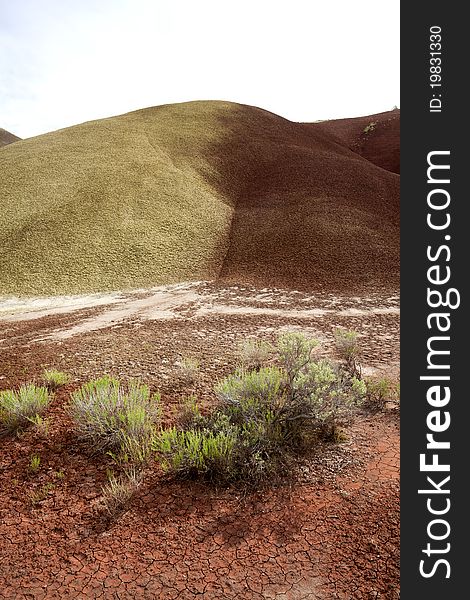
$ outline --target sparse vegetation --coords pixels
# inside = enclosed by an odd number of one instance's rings
[[[46,385],[49,389],[54,390],[62,386],[67,384],[70,380],[70,376],[66,373],[59,371],[55,369],[45,369],[43,373],[43,379]]]
[[[190,357],[184,357],[176,363],[177,379],[186,384],[193,384],[197,379],[199,375],[199,369],[200,367],[199,362],[197,359]]]
[[[239,359],[240,365],[243,369],[253,369],[258,370],[268,361],[273,351],[272,346],[263,340],[249,339],[244,341],[239,345],[237,354]]]
[[[33,138],[3,150],[0,184],[5,200],[0,221],[0,289],[6,296],[0,319],[4,319],[0,389],[31,381],[57,396],[45,411],[26,417],[18,438],[0,439],[4,587],[6,595],[25,594],[93,595],[98,585],[105,593],[155,597],[174,591],[219,597],[245,594],[303,596],[314,588],[325,596],[395,596],[399,553],[399,433],[397,415],[389,411],[395,383],[362,379],[361,364],[395,375],[398,352],[397,230],[399,172],[398,115],[377,115],[316,126],[290,122],[260,109],[225,103],[198,102],[150,109]],[[334,350],[331,322],[358,329]],[[348,422],[361,405],[387,409],[387,414],[360,412],[351,429]],[[287,329],[328,337],[326,349],[313,338],[293,333],[274,338]],[[141,382],[127,383],[130,376],[145,378],[151,390]],[[0,435],[7,430],[0,403]],[[292,579],[292,556],[300,559]],[[152,395],[155,386],[162,391],[162,401]],[[229,560],[230,572],[217,578]],[[118,378],[95,378],[108,371]],[[111,522],[130,509],[121,523]],[[362,132],[372,120],[375,130]],[[36,296],[66,294],[53,299]],[[350,436],[347,447],[336,446]],[[358,349],[364,339],[364,359]]]
[[[13,433],[25,428],[37,419],[47,408],[51,400],[51,396],[45,387],[38,387],[33,384],[27,384],[20,387],[18,391],[12,390],[5,390],[0,392],[0,433]]]
[[[161,432],[153,444],[166,470],[178,475],[188,477],[202,476],[219,481],[239,479],[257,481],[273,473],[288,460],[289,454],[304,446],[306,442],[321,438],[339,442],[345,436],[339,427],[347,421],[355,406],[360,404],[366,392],[365,384],[328,360],[312,360],[312,352],[318,343],[299,334],[293,333],[280,336],[277,347],[278,359],[282,366],[263,367],[249,371],[240,369],[217,384],[214,389],[221,405],[209,415],[203,416],[193,398],[184,422],[186,427],[179,429],[174,428]]]
[[[217,278],[224,263],[224,273],[234,278],[249,271],[257,279],[288,277],[297,283],[317,283],[324,272],[324,284],[346,267],[352,281],[364,283],[373,276],[384,277],[382,265],[387,261],[387,279],[396,281],[398,270],[398,182],[364,162],[358,162],[332,143],[334,129],[291,122],[258,108],[227,102],[200,101],[155,107],[82,124],[21,141],[2,149],[0,244],[0,294],[58,295],[110,290],[140,288],[185,281],[210,280]],[[258,188],[251,208],[242,210],[238,197],[248,179]],[[310,201],[312,197],[332,199],[326,211]],[[263,177],[268,167],[284,175],[280,180]],[[310,177],[320,159],[324,180]],[[367,189],[350,179],[353,172],[355,181],[369,181]],[[375,117],[370,117],[368,128],[378,127]],[[340,232],[331,226],[333,222],[342,223]],[[265,243],[276,238],[290,243]],[[350,168],[342,168],[344,161],[351,161]],[[388,195],[378,202],[384,188]],[[237,139],[237,144],[226,144],[229,139]],[[341,199],[348,196],[347,208]]]
[[[118,477],[112,472],[108,470],[108,481],[102,489],[102,503],[105,510],[111,518],[121,511],[130,500],[142,481],[141,474],[137,471],[131,469],[127,470]]]
[[[145,456],[154,432],[154,427],[160,415],[160,398],[158,394],[151,395],[148,386],[132,379],[126,387],[116,379],[106,375],[101,378],[87,383],[72,394],[72,401],[70,407],[70,413],[80,437],[85,440],[97,451],[110,451],[129,460],[140,460]]]
[[[29,469],[32,473],[36,473],[39,469],[41,461],[41,459],[39,455],[35,454],[31,456],[30,460]]]
[[[371,410],[376,411],[384,410],[387,402],[398,403],[399,395],[399,386],[391,380],[387,378],[374,378],[370,377],[365,380],[366,388],[366,404]]]
[[[377,122],[371,122],[364,128],[363,133],[367,134],[375,129]]]
[[[40,487],[37,491],[31,492],[28,495],[31,503],[34,507],[41,502],[46,499],[49,494],[55,487],[52,482],[47,482]]]
[[[360,352],[360,347],[358,339],[358,333],[352,330],[348,330],[341,328],[337,328],[334,333],[336,348],[340,357],[343,361],[346,369],[352,377],[361,378],[362,374],[361,366],[359,362]]]
[[[2,170],[6,174],[0,181],[1,194],[4,199],[0,224],[0,290],[2,294],[63,294],[133,288],[192,279],[213,279],[219,271],[224,256],[233,213],[233,201],[218,192],[218,185],[208,173],[216,172],[210,161],[210,148],[223,137],[225,129],[219,116],[238,110],[236,104],[201,102],[157,107],[80,125],[47,134],[46,141],[39,138],[24,140],[23,150],[17,151],[14,144],[2,149]],[[180,166],[176,172],[170,166],[172,160]],[[85,189],[78,181],[88,181],[90,185]],[[96,212],[96,198],[100,198],[100,211]],[[183,122],[184,137],[177,133]]]
[[[32,424],[39,435],[46,438],[49,434],[49,430],[51,421],[49,418],[45,418],[38,414],[35,415],[35,416],[28,419]]]

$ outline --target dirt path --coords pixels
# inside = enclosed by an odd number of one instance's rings
[[[326,299],[304,293],[273,289],[266,289],[256,292],[252,289],[235,286],[228,288],[218,288],[206,283],[194,282],[173,285],[127,293],[98,294],[81,296],[0,300],[0,322],[9,323],[40,319],[49,316],[68,314],[73,315],[85,309],[98,308],[89,318],[79,318],[75,325],[62,326],[49,332],[46,336],[37,339],[56,341],[135,320],[193,319],[214,315],[238,315],[271,316],[285,318],[307,319],[327,317],[367,317],[373,315],[399,315],[396,295],[386,298],[383,305],[377,305],[374,297],[352,298],[331,295]],[[7,337],[3,342],[12,343]]]
[[[320,338],[322,353],[333,354],[332,332],[337,325],[358,330],[363,348],[362,362],[369,371],[398,376],[398,297],[377,292],[366,297],[346,297],[234,286],[227,288],[201,282],[135,293],[14,305],[3,313],[0,323],[0,388],[14,387],[29,379],[39,380],[43,368],[53,366],[72,374],[73,382],[59,391],[48,413],[51,422],[47,437],[28,430],[19,439],[0,439],[0,598],[92,598],[129,599],[133,598],[285,600],[397,600],[399,596],[399,422],[395,412],[359,415],[348,431],[346,443],[316,450],[283,484],[246,494],[237,489],[214,489],[201,484],[172,482],[164,478],[156,465],[150,467],[143,483],[124,514],[109,522],[99,509],[102,486],[112,462],[109,457],[90,456],[76,438],[65,409],[70,392],[86,380],[108,371],[120,377],[140,377],[162,393],[165,423],[171,422],[180,397],[194,393],[204,406],[213,403],[213,383],[236,367],[238,343],[250,336],[273,341],[282,329],[300,330]],[[182,356],[193,356],[200,361],[200,375],[192,385],[178,380],[177,364]],[[32,453],[41,456],[41,466],[36,474],[28,469]]]

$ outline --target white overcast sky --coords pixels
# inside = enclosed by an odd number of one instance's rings
[[[0,126],[24,138],[93,119],[111,116],[148,106],[199,99],[223,99],[259,106],[295,121],[307,121],[365,115],[388,110],[399,103],[399,0],[166,0],[0,0]]]

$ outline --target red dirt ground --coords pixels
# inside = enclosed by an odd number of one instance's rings
[[[297,469],[275,485],[248,492],[240,488],[218,489],[194,482],[175,482],[164,476],[156,465],[149,467],[143,483],[123,513],[109,520],[100,508],[101,489],[112,461],[109,457],[94,456],[78,441],[64,409],[71,391],[91,377],[107,372],[126,378],[138,376],[162,393],[165,423],[171,421],[181,395],[195,393],[205,406],[213,402],[212,384],[235,368],[237,343],[251,336],[273,341],[281,329],[300,330],[320,338],[324,353],[332,354],[333,329],[339,325],[360,331],[363,349],[362,364],[373,372],[398,376],[398,297],[379,290],[368,296],[338,296],[202,283],[192,288],[197,297],[172,308],[172,315],[160,316],[140,312],[114,319],[98,330],[90,325],[113,307],[95,307],[29,320],[3,321],[0,345],[1,389],[10,388],[29,380],[39,380],[43,367],[55,367],[70,373],[74,381],[58,391],[48,414],[52,424],[46,437],[30,429],[17,438],[0,439],[0,597],[20,599],[87,598],[211,599],[284,600],[322,599],[394,600],[399,599],[399,422],[396,410],[358,413],[348,430],[345,443],[312,449],[312,455],[301,459]],[[179,382],[174,364],[183,356],[195,356],[201,363],[200,377],[192,386]],[[58,335],[85,321],[89,329],[68,338]],[[41,457],[40,469],[33,474],[28,466],[33,453]],[[53,332],[55,338],[40,341]]]

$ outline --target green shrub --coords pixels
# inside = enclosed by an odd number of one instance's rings
[[[10,390],[0,391],[0,433],[15,432],[29,426],[32,422],[36,422],[38,417],[45,411],[51,401],[52,397],[45,387],[38,387],[33,384],[28,384],[20,387],[19,391]]]
[[[160,396],[156,394],[151,396],[148,386],[144,385],[137,381],[130,381],[127,387],[123,387],[118,380],[106,375],[101,378],[87,383],[72,394],[72,401],[70,407],[70,413],[80,436],[100,451],[120,452],[128,455],[131,460],[147,454],[154,431],[154,426],[160,415]]]
[[[266,342],[259,340],[249,339],[244,341],[239,345],[237,353],[242,369],[258,370],[268,361],[272,353],[272,346]]]
[[[379,379],[370,377],[365,380],[366,388],[366,405],[373,410],[378,411],[384,410],[387,401],[396,402],[399,395],[399,389],[398,385],[393,383],[389,378],[381,378]]]
[[[238,405],[241,401],[256,397],[260,401],[268,405],[277,401],[282,394],[282,387],[284,383],[284,376],[282,370],[277,367],[265,367],[255,371],[250,371],[238,370],[232,375],[217,383],[215,390],[217,396],[223,403]]]
[[[361,368],[359,363],[360,347],[358,340],[358,333],[352,330],[337,328],[334,333],[336,347],[340,357],[344,362],[345,367],[351,376],[361,378]]]
[[[270,452],[272,445],[282,444],[282,439],[285,434],[280,417],[286,402],[286,380],[284,371],[278,367],[266,367],[256,371],[238,371],[217,384],[215,390],[218,397],[221,402],[221,407],[214,417],[216,424],[223,414],[231,423],[239,427],[241,438],[246,449],[252,448],[260,450],[260,457]],[[243,458],[247,460],[247,455]]]
[[[138,435],[128,433],[123,429],[121,433],[121,437],[118,452],[108,451],[108,454],[117,462],[126,465],[130,463],[138,468],[142,468],[148,461],[152,454],[152,444],[155,433],[154,426],[150,426]]]
[[[280,361],[287,374],[288,380],[291,385],[293,380],[302,369],[312,361],[312,352],[318,345],[318,340],[306,337],[300,333],[287,333],[280,336],[277,343],[277,349]]]
[[[270,430],[276,427],[276,436],[286,442],[299,443],[306,434],[309,438],[313,435],[329,438],[334,432],[335,427],[345,422],[350,415],[353,408],[361,402],[365,393],[365,385],[357,378],[344,371],[337,365],[326,359],[315,360],[312,355],[319,342],[300,333],[287,333],[279,337],[277,345],[279,359],[282,365],[281,369],[271,371],[271,381],[274,388],[273,393],[266,404],[266,395],[261,387],[256,390],[252,385],[250,392],[251,397],[263,401],[263,411],[271,420]]]
[[[32,455],[30,460],[29,469],[31,472],[36,473],[39,469],[41,461],[41,459],[39,455],[35,454],[33,455]]]
[[[226,431],[215,432],[208,430],[179,430],[173,428],[163,431],[156,438],[154,444],[155,449],[162,459],[162,465],[164,469],[185,477],[206,476],[210,478],[229,479],[236,476],[236,457],[237,429],[229,426]]]
[[[46,369],[43,373],[43,379],[49,389],[54,390],[70,382],[70,376],[63,372],[59,371],[55,369]]]
[[[216,384],[215,391],[221,405],[207,417],[202,415],[194,398],[191,399],[190,418],[185,419],[186,429],[171,429],[160,433],[154,446],[163,463],[164,468],[178,475],[206,477],[221,481],[238,479],[257,481],[277,472],[288,463],[289,455],[308,439],[321,438],[340,441],[339,426],[347,420],[355,406],[362,401],[366,391],[365,384],[328,360],[312,360],[312,352],[318,343],[299,334],[285,334],[278,341],[278,356],[282,366],[266,367],[250,371],[239,370]]]

